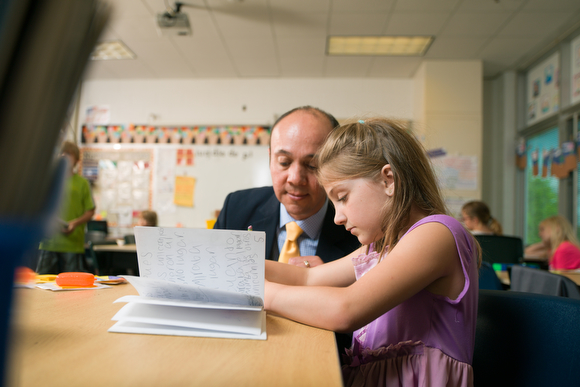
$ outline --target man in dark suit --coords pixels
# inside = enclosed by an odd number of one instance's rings
[[[328,135],[338,124],[335,118],[323,111],[309,106],[295,108],[281,116],[273,125],[269,150],[270,160],[270,169],[273,186],[243,190],[232,193],[227,196],[214,228],[245,230],[251,226],[253,230],[266,232],[266,258],[272,260],[277,260],[286,236],[285,224],[295,220],[304,231],[298,240],[301,255],[309,258],[292,258],[288,263],[310,267],[346,256],[360,246],[359,241],[342,226],[334,224],[334,208],[327,198],[324,190],[318,183],[314,173],[313,156]]]

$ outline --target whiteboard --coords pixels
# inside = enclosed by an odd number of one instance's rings
[[[156,147],[156,155],[154,163],[153,186],[153,209],[158,212],[160,226],[171,227],[181,226],[186,227],[205,228],[207,219],[213,218],[215,210],[220,210],[228,193],[242,189],[272,185],[269,168],[268,147],[257,145],[203,145],[175,146],[167,145]],[[194,207],[178,206],[173,203],[175,176],[186,176],[195,178]],[[178,165],[176,161],[178,149],[192,149],[194,156],[193,165]]]

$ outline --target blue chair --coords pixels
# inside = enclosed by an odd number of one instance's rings
[[[504,290],[503,284],[501,282],[492,266],[489,262],[483,262],[479,270],[479,289],[498,290]]]
[[[580,385],[580,301],[568,298],[510,291],[480,290],[473,365],[475,386],[502,386],[517,387],[556,386],[561,387],[576,386]]]

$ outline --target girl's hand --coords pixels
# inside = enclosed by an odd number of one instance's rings
[[[316,256],[303,256],[299,257],[289,258],[288,264],[294,265],[296,266],[309,268],[313,267],[318,266],[324,263],[320,257]]]

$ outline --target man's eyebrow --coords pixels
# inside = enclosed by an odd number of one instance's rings
[[[294,155],[290,152],[286,150],[282,149],[279,149],[274,152],[275,155],[281,155],[292,156]],[[305,159],[309,159],[314,158],[315,154],[309,154],[302,157]]]
[[[292,155],[292,153],[283,149],[279,149],[274,152],[274,153],[278,155],[279,154],[290,156]]]

